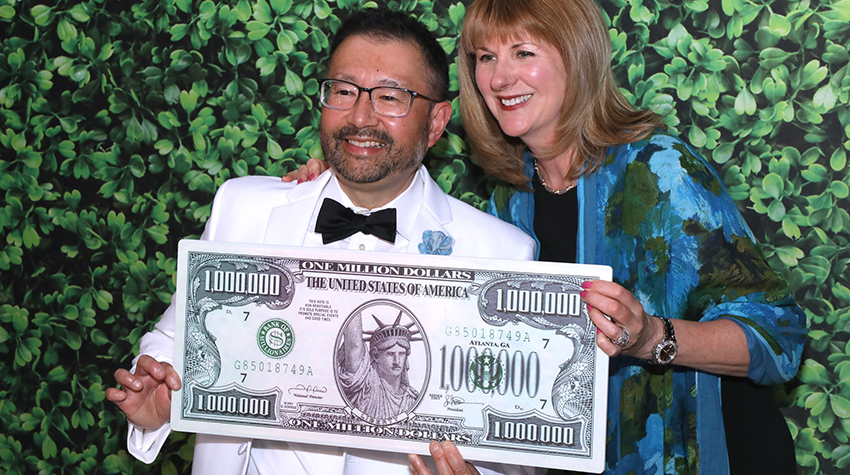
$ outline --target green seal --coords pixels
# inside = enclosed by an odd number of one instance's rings
[[[279,319],[271,319],[266,321],[260,326],[257,336],[258,345],[261,351],[266,355],[272,358],[282,358],[290,353],[294,344],[294,334],[290,326],[286,321]]]
[[[504,375],[503,369],[496,358],[489,354],[485,354],[475,358],[471,363],[469,369],[469,376],[472,383],[477,387],[485,391],[491,390],[497,387],[501,382]]]

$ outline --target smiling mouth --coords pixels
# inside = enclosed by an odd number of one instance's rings
[[[362,148],[382,148],[386,146],[384,143],[375,141],[364,141],[352,139],[345,139],[348,143],[354,146]]]
[[[507,106],[512,106],[527,102],[532,96],[532,94],[528,94],[520,96],[509,99],[500,99],[502,105]]]

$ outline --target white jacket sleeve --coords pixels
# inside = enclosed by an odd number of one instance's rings
[[[142,337],[140,345],[140,355],[147,355],[159,362],[173,363],[175,316],[174,300],[172,296],[172,303],[167,309],[153,330]],[[152,463],[157,456],[161,448],[171,431],[170,423],[166,423],[156,430],[138,428],[128,421],[128,431],[127,446],[129,453],[141,461],[147,463]],[[131,372],[135,374],[138,357],[133,362]]]

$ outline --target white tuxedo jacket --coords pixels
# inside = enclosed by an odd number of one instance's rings
[[[229,180],[218,189],[202,239],[219,241],[275,244],[295,246],[302,245],[323,190],[330,180],[332,173],[326,172],[314,181],[297,186],[274,177],[246,177]],[[424,230],[440,231],[455,238],[451,256],[533,260],[535,241],[518,229],[445,194],[431,178],[423,166],[417,173],[424,183],[422,206],[419,210],[397,210],[398,214],[416,212],[417,216],[406,253],[418,253]],[[287,459],[287,467],[281,467],[281,474],[339,475],[380,473],[380,475],[409,474],[407,455],[290,443],[291,450],[281,451]],[[247,470],[253,440],[197,434],[192,474],[244,475]],[[173,301],[155,328],[141,339],[140,352],[162,362],[173,363],[175,313]],[[137,429],[130,423],[127,450],[142,462],[152,463],[171,430],[168,423],[154,432]],[[529,473],[521,467],[493,464],[476,464],[483,473]],[[497,470],[492,472],[486,466]]]

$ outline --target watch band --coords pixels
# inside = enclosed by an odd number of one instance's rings
[[[678,351],[678,345],[675,336],[674,328],[670,319],[659,316],[663,323],[664,329],[664,335],[662,341],[656,345],[652,352],[653,358],[652,363],[659,365],[667,365],[671,363],[676,356]]]

